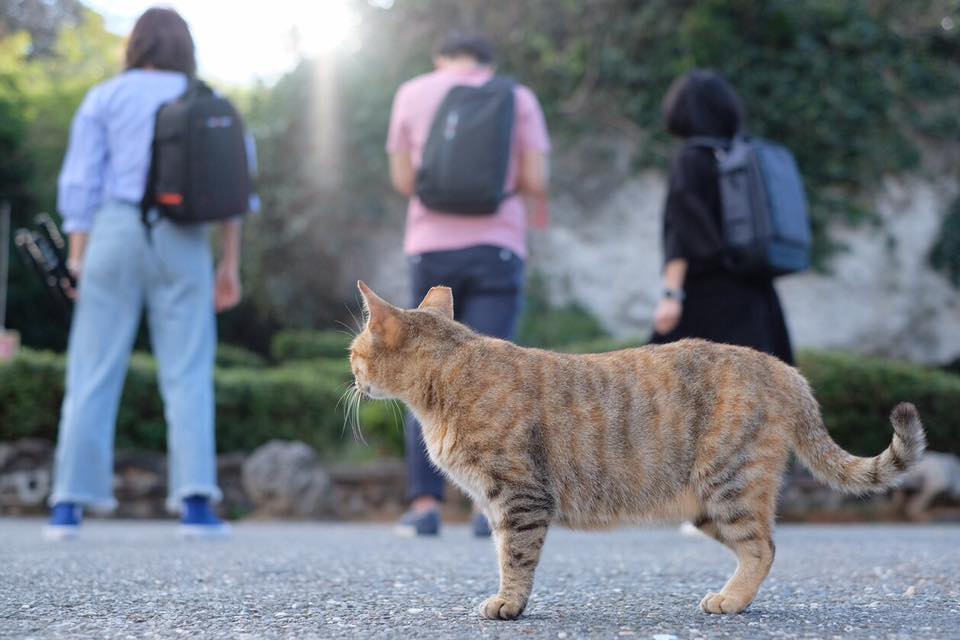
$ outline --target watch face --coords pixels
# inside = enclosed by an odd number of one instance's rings
[[[682,290],[672,289],[665,289],[663,293],[664,298],[669,299],[678,300],[682,300],[684,296]]]

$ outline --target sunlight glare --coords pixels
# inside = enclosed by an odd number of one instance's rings
[[[339,49],[343,49],[355,44],[355,40],[358,23],[358,18],[344,0],[320,0],[302,6],[296,23],[293,28],[297,46],[301,54],[307,57],[328,55]]]

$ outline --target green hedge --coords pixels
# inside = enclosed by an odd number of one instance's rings
[[[216,356],[216,366],[225,368],[240,367],[255,368],[265,366],[266,362],[264,358],[258,354],[242,347],[224,343],[218,345]]]
[[[919,367],[906,363],[876,358],[867,358],[849,353],[804,351],[800,354],[799,366],[810,382],[823,409],[826,424],[834,438],[844,447],[857,454],[875,455],[889,444],[892,432],[889,422],[889,413],[898,402],[907,401],[916,404],[926,430],[930,449],[960,454],[960,376],[938,370]]]
[[[345,331],[329,330],[322,331],[302,330],[286,330],[276,333],[271,342],[271,357],[278,362],[282,362],[298,360],[314,360],[320,358],[345,359],[353,336]]]
[[[215,375],[218,445],[220,451],[249,450],[273,438],[296,439],[306,442],[330,457],[356,445],[348,424],[345,429],[343,402],[337,407],[349,379],[349,366],[335,361],[268,368],[218,368]],[[13,361],[0,365],[0,441],[29,436],[55,439],[63,393],[64,357],[58,354],[23,350]],[[117,445],[122,448],[165,449],[165,427],[156,380],[156,367],[151,356],[134,354],[125,384],[117,422]],[[392,409],[385,403],[364,403],[362,410],[363,431],[371,453],[399,450],[402,445],[402,431]]]
[[[345,402],[339,400],[352,379],[346,358],[301,360],[276,367],[247,368],[243,367],[218,368],[216,372],[218,446],[221,451],[250,450],[272,438],[299,439],[316,447],[326,459],[349,455],[369,456],[385,452],[400,453],[403,445],[402,427],[394,405],[381,402],[362,402],[360,413],[363,434],[369,446],[358,445],[344,420]],[[842,353],[801,352],[800,367],[811,382],[824,411],[827,426],[840,444],[857,454],[876,454],[890,442],[889,412],[899,401],[911,401],[918,406],[933,450],[960,452],[960,375],[887,360]],[[0,365],[0,440],[31,436],[54,439],[63,392],[64,360],[62,355],[25,350],[11,362]],[[165,431],[153,360],[145,354],[134,354],[118,418],[117,446],[127,448],[162,449],[165,445]],[[570,352],[598,352],[638,345],[638,341],[595,340],[567,346]]]

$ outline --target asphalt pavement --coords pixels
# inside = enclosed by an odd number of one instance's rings
[[[755,603],[741,616],[715,616],[701,613],[697,605],[704,593],[720,589],[736,562],[713,540],[680,536],[674,528],[630,529],[601,533],[579,533],[556,528],[550,532],[527,613],[518,622],[488,622],[477,615],[478,604],[498,587],[493,543],[473,538],[465,527],[447,527],[438,539],[402,539],[392,536],[389,526],[316,523],[240,523],[229,541],[197,543],[175,539],[175,522],[89,521],[81,540],[54,544],[41,539],[39,520],[0,519],[0,638],[642,638],[660,640],[695,638],[960,638],[960,526],[781,526],[776,533],[777,560]]]

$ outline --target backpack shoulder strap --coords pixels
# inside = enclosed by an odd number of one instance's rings
[[[482,86],[485,88],[504,91],[511,90],[515,87],[516,83],[512,77],[508,76],[495,74]]]
[[[154,207],[156,198],[156,175],[157,171],[156,160],[156,152],[157,148],[156,137],[156,128],[159,120],[160,112],[166,103],[158,108],[154,118],[154,133],[151,141],[149,167],[146,180],[144,194],[140,204],[141,214],[141,219],[147,233],[147,240],[151,240],[152,223],[149,217],[150,210]]]

